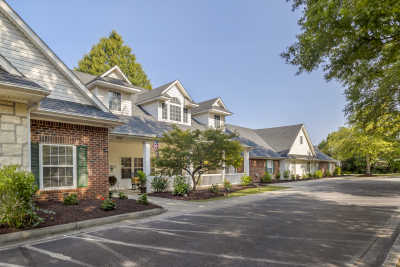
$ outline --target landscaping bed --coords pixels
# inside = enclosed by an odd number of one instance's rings
[[[66,205],[61,202],[55,201],[43,201],[37,202],[37,206],[39,209],[38,214],[44,221],[35,227],[19,229],[10,228],[0,224],[0,234],[4,234],[14,232],[51,226],[64,224],[86,220],[99,218],[122,214],[147,210],[161,207],[151,204],[145,205],[136,203],[136,200],[130,199],[121,200],[121,199],[116,198],[112,200],[116,203],[116,209],[107,211],[101,209],[102,200],[80,200],[78,205]]]

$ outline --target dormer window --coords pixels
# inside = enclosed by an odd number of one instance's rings
[[[181,107],[179,99],[175,97],[173,97],[170,102],[171,102],[170,107],[170,120],[174,121],[181,122],[181,117],[182,119],[181,112]]]
[[[185,108],[183,110],[183,121],[184,123],[188,123],[188,110],[189,109]]]
[[[221,128],[221,116],[219,115],[214,115],[214,126],[216,129]]]
[[[121,111],[121,92],[109,91],[108,95],[109,99],[109,109],[112,111]]]
[[[167,116],[168,115],[167,110],[167,105],[166,103],[162,103],[161,105],[162,111],[162,118],[163,120],[167,120],[168,119]]]

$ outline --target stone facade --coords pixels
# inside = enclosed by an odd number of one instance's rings
[[[28,155],[29,151],[28,146],[28,122],[27,124],[28,116],[27,105],[25,104],[6,101],[0,101],[0,166],[11,165],[18,165],[27,170],[29,165],[29,159]]]
[[[108,129],[104,128],[56,122],[37,120],[31,120],[31,141],[34,143],[49,143],[54,144],[83,145],[88,147],[87,159],[88,175],[88,187],[64,190],[42,190],[38,192],[38,200],[62,200],[65,193],[77,193],[80,199],[90,199],[104,197],[108,197],[108,190],[109,186],[108,181],[109,168],[108,157]]]

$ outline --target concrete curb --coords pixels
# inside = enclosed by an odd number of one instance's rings
[[[382,267],[395,267],[400,258],[400,233],[395,240],[395,241],[387,254],[385,259],[382,265]]]
[[[108,224],[123,221],[125,220],[140,219],[161,214],[167,210],[163,208],[157,208],[153,209],[136,212],[122,214],[100,218],[93,219],[75,222],[66,224],[51,226],[43,228],[35,229],[12,233],[0,235],[0,247],[12,243],[26,241],[33,239],[48,237],[50,235],[63,233],[73,231],[78,231],[86,228]]]

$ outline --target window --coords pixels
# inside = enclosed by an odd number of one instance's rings
[[[183,110],[183,121],[184,123],[188,123],[188,110],[189,109],[185,108]]]
[[[266,163],[266,170],[269,174],[273,174],[273,161],[271,160],[267,160]]]
[[[49,145],[41,145],[41,168],[42,188],[52,188],[75,187],[76,185],[76,179],[75,162],[76,154],[75,147],[71,145]]]
[[[121,179],[130,179],[132,176],[132,169],[131,158],[129,157],[125,157],[121,158]]]
[[[134,174],[135,178],[137,176],[137,172],[139,171],[143,171],[143,158],[134,158]]]
[[[214,115],[214,125],[216,129],[217,127],[217,129],[221,127],[221,116],[219,115]]]
[[[162,118],[163,120],[167,120],[167,107],[166,103],[162,103],[161,105],[162,111]]]
[[[303,136],[300,136],[300,144],[303,144]]]
[[[181,120],[181,107],[179,106],[174,105],[170,105],[170,120],[176,121],[180,122]]]
[[[121,111],[121,93],[112,91],[109,91],[109,109],[113,111]]]

